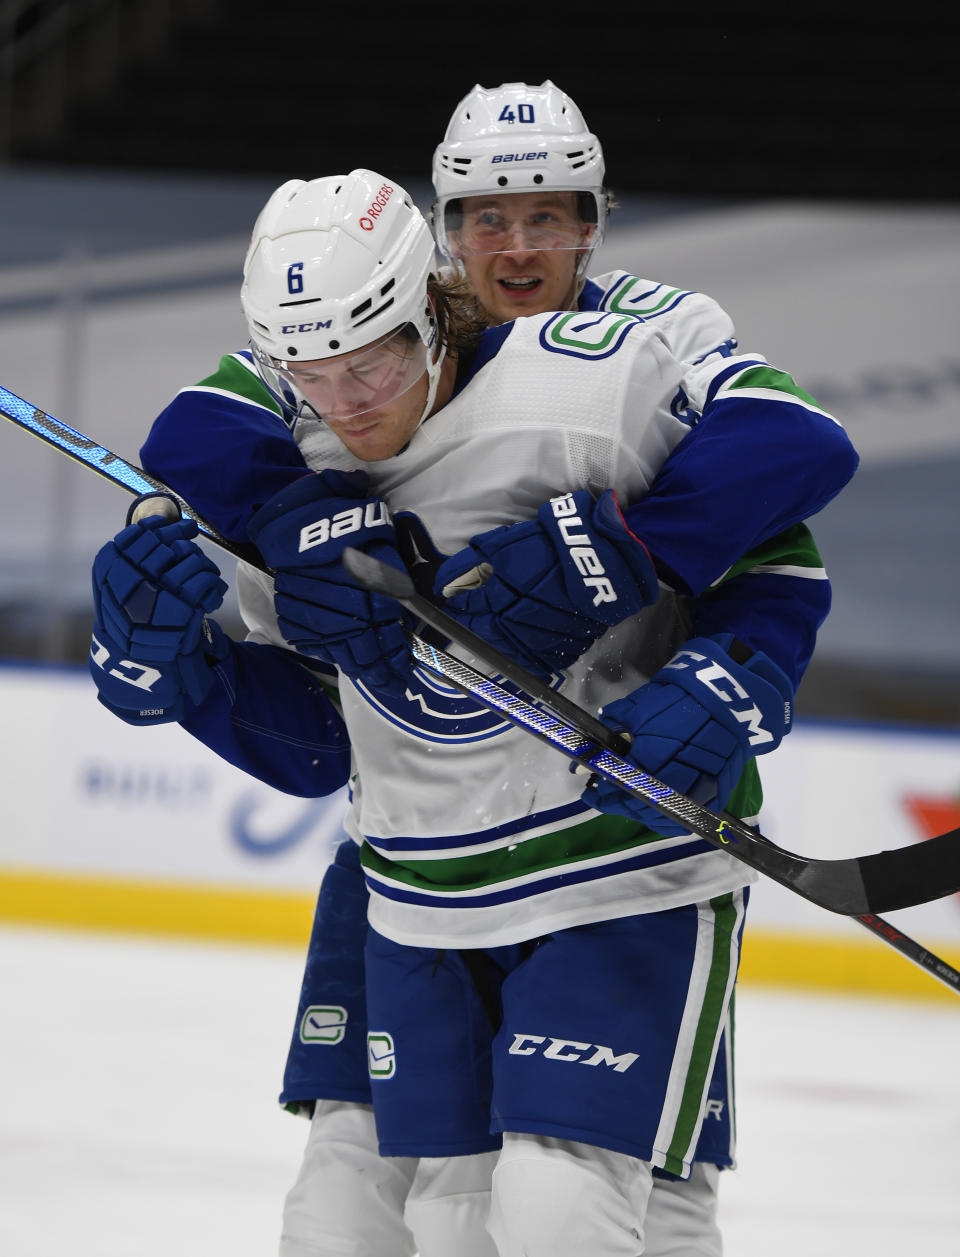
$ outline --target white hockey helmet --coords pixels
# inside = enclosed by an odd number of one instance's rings
[[[299,365],[333,357],[354,376],[376,377],[380,385],[358,399],[354,414],[384,404],[414,385],[426,369],[431,375],[427,414],[435,393],[442,354],[434,361],[437,327],[427,290],[428,278],[435,268],[435,246],[427,223],[404,188],[369,169],[356,169],[348,174],[286,182],[273,193],[256,221],[244,265],[241,302],[258,371],[292,422],[305,411],[324,418],[316,397],[303,390],[297,374]],[[390,359],[389,370],[371,371],[371,363]],[[358,360],[365,370],[352,372]]]
[[[435,150],[433,164],[434,203],[432,209],[433,226],[439,247],[451,258],[459,252],[450,235],[460,227],[460,199],[465,197],[538,191],[571,191],[577,193],[581,221],[594,225],[581,270],[601,240],[608,208],[608,195],[604,185],[605,166],[600,141],[588,129],[580,109],[569,96],[547,79],[542,84],[506,83],[488,90],[477,84],[455,108],[442,143]],[[582,240],[575,244],[551,246],[582,248]]]

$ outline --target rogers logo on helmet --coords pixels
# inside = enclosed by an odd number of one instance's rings
[[[394,188],[384,183],[367,210],[367,216],[359,218],[359,224],[364,231],[372,231],[377,219],[393,193]]]

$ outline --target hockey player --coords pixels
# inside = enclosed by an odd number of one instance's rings
[[[653,321],[679,357],[695,361],[709,353],[731,352],[736,340],[729,316],[708,297],[618,271],[586,279],[590,259],[603,238],[608,206],[602,147],[573,100],[549,81],[539,85],[512,83],[489,89],[476,85],[457,105],[433,159],[433,227],[440,249],[463,270],[491,325],[554,309],[613,310]],[[318,926],[311,941],[281,1098],[288,1106],[315,1112],[301,1173],[287,1201],[285,1235],[317,1230],[331,1219],[327,1185],[337,1184],[343,1144],[349,1128],[353,1158],[376,1158],[376,1138],[371,1111],[339,1096],[336,1106],[329,1101],[331,1051],[300,1031],[311,1010],[330,1001],[330,922],[336,919],[343,927],[337,943],[340,971],[333,978],[343,990],[347,903],[354,910],[366,898],[359,871],[346,872],[353,853],[347,849],[326,879],[337,883],[339,910],[326,883],[318,904]],[[716,1210],[717,1170],[732,1164],[734,1150],[732,1052],[728,1034],[722,1042],[692,1177],[682,1181],[659,1168],[647,1216],[647,1246],[652,1255],[669,1250],[676,1257],[697,1257],[715,1252],[719,1244]],[[810,614],[818,618],[826,608],[827,588],[813,547],[795,536],[789,542],[812,578],[796,577]],[[357,1096],[367,1068],[354,1051],[358,1066]],[[145,449],[146,466],[156,457],[156,438]],[[360,964],[350,964],[357,989],[363,976]],[[674,1251],[678,1232],[687,1236],[682,1254]],[[337,1046],[344,1060],[347,1038]],[[373,1209],[362,1211],[370,1218],[381,1216]]]
[[[491,324],[503,323],[528,314],[596,306],[581,294],[591,256],[602,242],[609,204],[602,147],[573,100],[548,80],[539,86],[511,82],[489,90],[477,85],[456,106],[443,139],[434,152],[432,176],[436,196],[431,212],[435,236],[442,252],[462,267]]]
[[[433,226],[440,247],[463,271],[492,325],[554,309],[610,309],[655,321],[677,355],[694,361],[711,352],[729,352],[736,342],[730,318],[708,297],[617,271],[586,280],[590,258],[602,241],[608,204],[602,148],[574,101],[548,81],[538,86],[512,82],[489,90],[477,85],[459,102],[433,160]],[[329,922],[335,919],[344,924],[338,944],[341,972],[334,977],[342,990],[346,911],[336,906],[326,885],[318,904],[318,927],[311,942],[281,1099],[293,1108],[315,1107],[309,1143],[299,1177],[287,1201],[285,1234],[329,1225],[328,1184],[336,1183],[339,1172],[328,1161],[341,1158],[348,1123],[354,1158],[377,1156],[372,1112],[349,1101],[312,1103],[328,1095],[330,1050],[300,1032],[309,1011],[330,1001]],[[687,1181],[658,1170],[647,1218],[648,1249],[654,1255],[674,1246],[678,1229],[688,1236],[682,1257],[713,1253],[720,1242],[716,1214],[717,1170],[733,1161],[733,1089],[731,1044],[723,1038],[694,1170]],[[358,869],[351,884],[345,867],[353,853],[346,851],[327,879],[336,880],[339,897],[354,909],[365,896]],[[804,595],[814,616],[825,610],[825,581],[796,579],[809,587]],[[532,160],[505,165],[503,157],[519,155]],[[350,969],[359,985],[363,971],[357,962]],[[336,1148],[331,1144],[335,1123],[341,1127]],[[503,223],[510,218],[515,225],[505,236]],[[816,555],[808,546],[803,563]],[[357,1067],[365,1076],[366,1055]],[[155,440],[147,448],[154,458]]]
[[[486,333],[473,353],[417,244],[425,228],[397,186],[364,173],[306,186],[325,206],[299,225],[322,225],[328,251],[303,250],[295,227],[303,188],[287,185],[261,220],[247,273],[246,308],[264,377],[304,411],[302,444],[314,466],[364,466],[393,505],[417,515],[415,534],[449,554],[476,538],[440,577],[447,587],[480,562],[494,568],[481,598],[501,584],[505,560],[512,597],[477,610],[494,639],[541,669],[564,669],[575,696],[603,699],[618,689],[648,694],[685,687],[688,676],[641,685],[683,631],[683,600],[688,598],[698,633],[697,649],[763,697],[763,730],[772,744],[783,734],[784,706],[813,639],[808,625],[801,645],[775,633],[770,641],[761,607],[787,596],[783,587],[750,597],[745,571],[706,592],[754,542],[780,534],[824,503],[851,474],[855,459],[841,430],[756,357],[712,361],[692,370],[636,320],[599,316],[576,324],[550,317],[515,324],[504,333]],[[103,550],[94,573],[99,614],[95,672],[104,702],[136,722],[182,718],[184,725],[239,765],[286,790],[321,793],[345,778],[349,733],[364,790],[354,792],[354,822],[365,839],[377,942],[370,957],[378,981],[371,1005],[389,1024],[371,1040],[382,1048],[399,1027],[380,966],[407,963],[414,941],[455,950],[448,961],[435,957],[436,986],[424,992],[425,1012],[439,987],[451,980],[461,997],[506,969],[502,998],[514,1011],[524,975],[544,994],[545,925],[572,961],[585,956],[577,929],[588,923],[599,948],[614,920],[620,943],[645,952],[649,928],[664,926],[662,893],[680,871],[673,903],[707,890],[725,900],[723,928],[736,936],[742,871],[700,845],[652,837],[663,826],[656,816],[609,823],[513,734],[411,673],[395,607],[351,587],[331,549],[333,538],[302,529],[333,517],[355,542],[394,555],[394,532],[357,482],[328,472],[283,492],[254,517],[253,537],[275,570],[282,636],[273,622],[274,589],[256,582],[244,601],[255,624],[254,641],[232,645],[207,621],[220,589],[182,524],[132,528]],[[541,1117],[503,1114],[500,1098],[516,1100],[513,1056],[539,1056],[524,1030],[524,1048],[500,1057],[496,1129],[507,1129],[505,1155],[500,1159],[496,1195],[502,1252],[516,1252],[529,1238],[511,1200],[518,1174],[535,1198],[542,1192],[545,1230],[533,1251],[566,1251],[546,1222],[558,1178],[592,1182],[591,1164],[611,1173],[630,1199],[606,1186],[587,1210],[593,1252],[619,1252],[626,1208],[642,1215],[650,1164],[688,1170],[693,1143],[655,1138],[671,1114],[626,1135],[602,1103],[601,1129],[585,1131],[560,1114],[553,1091],[534,1096]],[[660,775],[684,762],[685,776],[719,776],[718,806],[752,754],[707,694],[628,720],[647,730],[666,720],[674,745]],[[565,560],[548,491],[572,495],[621,605],[601,618],[577,589],[554,581]],[[764,473],[781,476],[778,502],[745,493],[754,476],[741,457],[724,466],[723,438],[762,415]],[[458,1056],[417,1062],[418,1044],[403,1038],[404,1062],[449,1088],[462,1153],[473,1112],[459,1091]],[[337,663],[347,725],[280,642]],[[412,1137],[403,1108],[413,1097],[378,1085],[378,1118],[387,1152]],[[614,485],[629,503],[626,519],[649,539],[652,558],[629,536],[604,493],[597,505],[584,496],[587,486]],[[412,1156],[450,1153],[448,1125],[413,1134]],[[722,470],[742,509],[726,532],[715,525],[728,512],[705,467]],[[697,1036],[695,1089],[706,1085],[719,1031]],[[330,268],[373,245],[365,282]],[[483,949],[483,973],[461,986],[461,948]],[[417,746],[429,753],[430,791],[412,791]],[[151,671],[126,675],[109,664],[118,649]],[[709,748],[683,723],[699,702]],[[563,832],[562,866],[547,874],[554,829]],[[518,792],[490,793],[501,763]],[[715,937],[718,905],[694,912]],[[517,578],[548,559],[537,588]],[[478,765],[472,774],[452,771],[467,749]],[[502,467],[523,468],[522,484],[505,486]],[[477,481],[455,510],[448,489]],[[442,830],[472,815],[471,830],[444,837]],[[217,659],[229,689],[220,690],[206,659]],[[483,530],[496,523],[527,521],[489,538]],[[515,1136],[531,1130],[567,1132],[530,1141]],[[688,440],[686,417],[712,438]],[[740,787],[739,805],[749,812],[752,782]],[[473,868],[466,899],[451,890]],[[144,581],[164,591],[154,603],[143,596]],[[730,980],[736,947],[719,957]],[[432,1023],[438,1044],[442,1027],[463,1028],[458,1020]],[[302,307],[323,297],[322,319]],[[475,1150],[494,1147],[490,1135],[476,1135]],[[140,704],[146,678],[156,705]],[[526,555],[511,576],[510,553]],[[443,1103],[427,1117],[450,1119]]]
[[[572,99],[548,82],[539,86],[508,84],[489,90],[477,86],[458,105],[434,158],[435,225],[447,251],[464,205],[476,220],[490,209],[491,192],[528,214],[540,236],[508,243],[550,243],[551,249],[500,250],[487,254],[457,244],[470,285],[484,295],[485,315],[491,323],[555,308],[612,309],[655,320],[677,355],[691,359],[733,347],[733,329],[728,316],[706,297],[617,272],[583,283],[590,256],[602,238],[607,205],[602,150]],[[291,1109],[312,1113],[311,1131],[300,1175],[286,1202],[283,1252],[295,1257],[309,1237],[350,1234],[365,1254],[411,1243],[402,1216],[412,1161],[379,1162],[366,1059],[362,956],[367,892],[352,839],[339,850],[321,887],[281,1099]],[[243,541],[250,512],[287,479],[302,476],[307,466],[262,381],[247,368],[249,353],[225,357],[219,371],[196,389],[184,389],[158,420],[142,452],[143,465],[175,487],[231,538]],[[715,1165],[729,1165],[732,1157],[732,1086],[727,1039],[718,1059],[696,1170],[678,1186],[660,1170],[648,1216],[648,1243],[655,1254],[661,1237],[676,1234],[678,1208],[687,1215],[682,1225],[707,1231],[701,1240],[690,1239],[684,1257],[713,1252],[715,1242]],[[503,186],[501,156],[514,152],[512,133],[518,129],[536,164]],[[344,1020],[333,1037],[312,1032],[320,1008],[342,1008]],[[826,581],[807,580],[805,595],[814,619],[826,609]],[[558,207],[578,225],[573,233],[542,234],[556,220]],[[235,452],[226,466],[213,449],[225,443]],[[462,1184],[458,1195],[461,1230],[466,1194]],[[208,475],[212,460],[219,462],[215,482]]]

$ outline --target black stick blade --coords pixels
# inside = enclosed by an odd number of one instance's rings
[[[938,899],[960,890],[960,829],[955,829],[912,846],[859,857],[859,863],[872,912],[888,912]]]

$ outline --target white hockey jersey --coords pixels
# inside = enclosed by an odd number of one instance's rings
[[[580,799],[583,781],[556,752],[454,690],[420,667],[403,700],[390,699],[340,678],[340,696],[356,763],[348,828],[361,843],[371,896],[370,921],[376,930],[405,944],[444,947],[495,946],[588,922],[703,901],[754,880],[746,866],[694,836],[664,839],[627,818],[596,813]],[[646,493],[665,459],[689,430],[683,413],[705,397],[716,371],[731,368],[730,356],[690,363],[692,341],[679,356],[657,324],[619,313],[576,311],[524,318],[509,326],[497,348],[446,406],[423,423],[403,453],[382,462],[359,464],[323,424],[299,423],[296,436],[309,467],[362,467],[393,512],[414,511],[441,552],[453,554],[487,529],[533,517],[546,499],[566,491],[615,489],[623,502],[637,502]],[[605,634],[565,675],[563,693],[593,712],[642,684],[689,634],[682,601],[665,590],[658,604]],[[239,573],[241,606],[253,640],[282,644],[272,605],[272,584],[260,572],[245,568]],[[723,329],[712,302],[701,342],[706,350]]]

